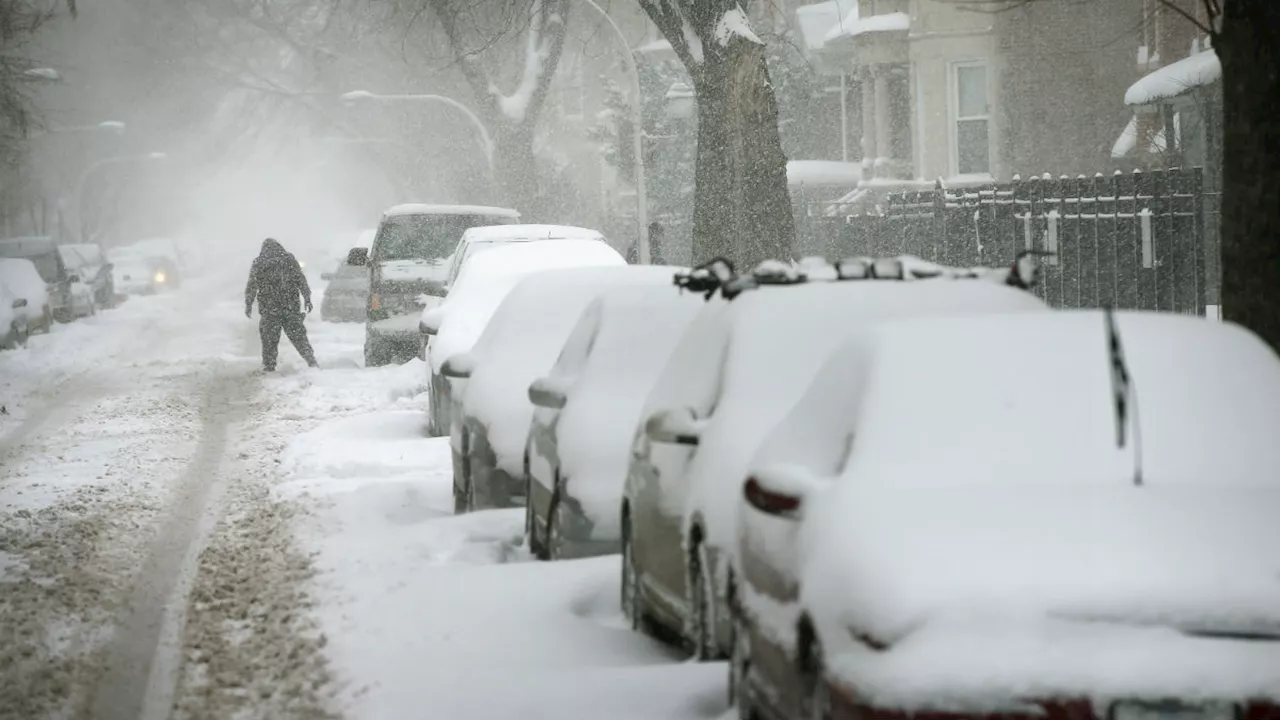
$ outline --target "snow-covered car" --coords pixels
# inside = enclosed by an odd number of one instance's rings
[[[450,380],[441,374],[443,363],[451,356],[470,350],[483,332],[488,321],[506,296],[520,280],[534,273],[557,268],[610,266],[626,265],[625,259],[608,244],[575,240],[546,240],[534,243],[513,243],[478,256],[468,262],[441,305],[422,312],[420,326],[426,345],[425,353],[429,368],[431,393],[429,431],[434,437],[449,434],[451,406]]]
[[[469,260],[479,254],[508,244],[550,240],[584,240],[606,242],[606,238],[599,231],[573,226],[530,224],[484,226],[467,229],[463,234],[452,254],[444,288],[446,295]]]
[[[174,241],[168,238],[151,238],[138,241],[129,245],[112,248],[107,253],[113,263],[118,264],[130,258],[140,258],[151,267],[153,287],[155,291],[180,288],[185,278],[186,259]]]
[[[48,301],[55,319],[65,322],[94,313],[92,291],[80,281],[79,277],[67,267],[54,241],[50,237],[34,236],[0,240],[0,257],[15,259],[19,258],[29,260],[35,267],[46,286]]]
[[[528,395],[529,385],[551,367],[583,310],[603,291],[613,287],[671,281],[673,271],[665,266],[619,266],[547,270],[523,278],[503,299],[471,351],[453,355],[444,362],[440,372],[451,380],[465,380],[451,416],[451,446],[454,454],[454,506],[459,513],[479,508],[516,507],[525,503],[524,451],[533,411]]]
[[[112,265],[107,260],[100,245],[89,243],[59,245],[58,250],[69,272],[92,290],[93,302],[99,307],[108,308],[114,306],[116,301]]]
[[[321,319],[330,322],[364,322],[366,317],[369,281],[369,273],[366,266],[355,265],[343,260],[333,271],[322,275],[322,280],[326,281],[320,304]]]
[[[113,284],[118,296],[155,294],[158,290],[157,277],[163,273],[143,256],[128,255],[116,256],[112,264]]]
[[[529,546],[536,557],[549,560],[617,553],[620,544],[619,505],[627,471],[631,443],[645,398],[687,326],[704,306],[703,297],[674,288],[669,277],[649,285],[606,289],[584,312],[548,373],[531,383],[528,396],[535,407],[525,452]]]
[[[0,349],[11,349],[25,344],[29,333],[26,310],[27,299],[18,297],[10,291],[0,278]]]
[[[875,261],[842,263],[838,271],[823,275],[836,280],[811,280],[798,269],[774,262],[727,282],[685,333],[647,399],[635,434],[621,510],[624,575],[624,609],[635,627],[679,634],[698,658],[715,657],[729,652],[731,631],[725,597],[726,555],[734,539],[736,493],[758,442],[799,397],[827,356],[846,338],[878,320],[903,316],[1045,308],[1044,303],[1029,292],[1006,285],[1022,275],[1015,269],[956,270],[912,258],[885,258]],[[905,281],[928,277],[972,277],[985,279]]]
[[[384,365],[394,361],[406,361],[419,355],[422,349],[419,322],[422,309],[437,306],[445,295],[444,288],[452,251],[465,231],[472,227],[517,223],[520,214],[512,209],[481,206],[406,204],[393,207],[384,212],[366,261],[371,272],[367,309],[365,351],[366,366]]]
[[[733,672],[741,716],[852,719],[927,714],[943,718],[1272,718],[1280,717],[1280,473],[1280,357],[1254,335],[1237,326],[1187,316],[1136,312],[1062,311],[910,320],[883,324],[834,353],[801,400],[761,446],[740,489]]]
[[[54,321],[53,312],[48,292],[47,285],[32,261],[22,258],[10,258],[0,257],[0,282],[15,299],[24,299],[26,303],[18,313],[24,317],[28,331],[33,333],[38,331],[49,332]]]

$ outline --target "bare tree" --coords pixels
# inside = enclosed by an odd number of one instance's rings
[[[1280,3],[1275,0],[1193,0],[1189,10],[1187,1],[1159,0],[1161,6],[1208,35],[1222,66],[1222,152],[1221,255],[1222,278],[1221,301],[1224,318],[1249,328],[1280,352],[1280,123],[1275,114],[1275,99],[1280,96]],[[948,0],[953,3],[1002,10],[1036,2],[1051,2],[1056,0]],[[1198,1],[1204,14],[1193,12]]]
[[[696,262],[723,255],[747,267],[766,259],[790,257],[796,232],[787,184],[786,161],[779,134],[777,102],[767,67],[765,45],[752,31],[739,0],[638,0],[641,7],[668,40],[692,79],[698,106],[698,131],[692,259]]]

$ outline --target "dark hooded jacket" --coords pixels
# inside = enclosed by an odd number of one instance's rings
[[[246,310],[251,309],[254,299],[258,301],[260,314],[280,314],[300,312],[302,297],[310,302],[311,292],[304,274],[296,258],[273,239],[266,239],[263,244],[260,254],[253,262],[245,292]]]

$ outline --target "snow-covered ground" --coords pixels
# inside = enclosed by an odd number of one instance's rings
[[[419,360],[400,367],[362,369],[363,326],[308,322],[323,370],[311,371],[282,339],[280,372],[258,373],[256,324],[242,317],[237,284],[209,279],[171,295],[131,299],[120,308],[31,339],[28,349],[0,353],[0,517],[0,718],[109,718],[447,717],[460,718],[714,718],[725,714],[724,664],[696,664],[626,629],[618,612],[618,557],[548,564],[533,562],[521,544],[522,512],[502,511],[452,517],[448,439],[424,439],[426,369]]]

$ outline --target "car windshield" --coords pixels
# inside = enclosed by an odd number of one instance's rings
[[[423,214],[386,217],[375,243],[375,252],[377,261],[418,259],[425,260],[438,260],[449,256],[463,233],[469,228],[493,223],[494,219],[472,214]]]

